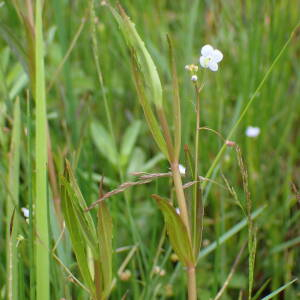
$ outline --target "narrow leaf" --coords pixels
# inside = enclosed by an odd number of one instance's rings
[[[136,88],[138,95],[139,101],[143,109],[146,120],[153,137],[157,145],[161,151],[167,158],[169,157],[165,140],[161,132],[159,125],[155,116],[153,112],[150,104],[145,93],[144,87],[140,73],[139,67],[134,52],[132,54],[132,68],[136,86]]]
[[[84,237],[80,229],[80,226],[76,214],[69,198],[69,194],[64,183],[62,186],[62,208],[64,215],[65,222],[69,232],[72,243],[73,248],[80,271],[82,276],[85,283],[89,288],[92,294],[94,290],[94,285],[92,279],[89,269],[87,259],[86,245]]]
[[[130,49],[134,49],[137,55],[138,61],[141,67],[144,78],[147,82],[149,86],[149,92],[151,97],[151,101],[153,101],[157,107],[162,107],[162,89],[160,79],[155,65],[151,57],[138,33],[135,28],[135,25],[126,14],[123,8],[118,4],[119,14],[113,7],[109,6],[112,13],[119,25],[119,26]]]
[[[295,279],[291,281],[279,288],[275,290],[275,291],[261,299],[262,300],[268,300],[273,298],[288,287],[289,286],[294,283],[294,282],[298,280],[296,277]]]
[[[180,97],[178,79],[174,54],[173,45],[171,38],[168,36],[169,49],[170,65],[172,71],[173,95],[173,112],[174,134],[174,138],[175,156],[176,160],[178,160],[180,152],[181,142],[181,116]]]
[[[82,195],[68,161],[66,161],[66,170],[65,168],[66,177],[62,177],[62,183],[67,193],[67,197],[65,200],[70,202],[69,206],[70,206],[78,222],[78,230],[80,230],[86,242],[92,250],[94,257],[98,258],[98,244],[96,231],[92,217],[90,213],[86,213],[85,211],[87,207],[86,203]]]
[[[112,219],[110,215],[109,210],[105,202],[100,202],[98,210],[98,234],[100,254],[100,260],[102,273],[103,283],[103,293],[106,298],[110,292],[111,288],[112,280],[112,244],[113,232]]]
[[[265,281],[265,282],[259,289],[256,293],[254,297],[252,297],[252,300],[257,300],[262,293],[265,289],[271,280],[271,278],[269,278],[269,279]]]
[[[171,206],[167,200],[157,195],[153,194],[152,197],[156,200],[158,205],[164,216],[166,226],[167,230],[170,240],[172,246],[175,252],[178,256],[182,263],[186,265],[186,266],[190,265],[194,263],[194,257],[191,244],[189,239],[187,230],[179,215],[176,212],[173,206]]]
[[[10,148],[9,159],[8,190],[6,213],[7,218],[10,218],[10,222],[7,220],[7,258],[9,258],[10,262],[7,266],[7,277],[9,281],[8,288],[10,297],[8,298],[11,300],[18,300],[18,273],[17,250],[15,246],[17,242],[17,236],[19,229],[18,213],[15,216],[15,211],[19,204],[19,183],[20,161],[20,150],[21,128],[21,119],[20,106],[19,99],[17,99],[14,105],[13,122],[12,136]]]
[[[42,12],[42,0],[37,0],[35,8],[36,9],[35,38],[35,79],[36,119],[36,137],[35,141],[36,153],[36,200],[35,204],[36,212],[36,218],[35,227],[37,239],[36,244],[36,299],[50,300],[50,272],[49,249],[48,199],[47,194],[47,133],[46,100],[45,84],[44,55],[43,25]]]

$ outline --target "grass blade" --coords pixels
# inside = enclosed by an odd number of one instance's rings
[[[291,281],[279,288],[275,290],[275,291],[261,299],[262,300],[267,300],[271,299],[287,288],[289,286],[294,283],[294,282],[298,280],[296,277],[295,279]]]
[[[35,47],[35,61],[36,71],[35,84],[36,90],[35,94],[36,98],[36,170],[36,230],[38,237],[36,244],[36,275],[37,299],[50,300],[50,281],[49,250],[49,238],[47,185],[47,153],[46,104],[45,85],[43,31],[42,18],[42,0],[36,0],[36,17],[35,30],[36,34]]]
[[[16,215],[14,210],[18,210],[19,184],[20,155],[20,147],[21,125],[20,106],[19,99],[17,99],[14,108],[14,112],[12,136],[9,158],[9,164],[8,187],[9,191],[7,201],[7,209],[6,213],[7,219],[11,219],[11,222],[7,221],[7,257],[11,259],[9,259],[10,263],[7,264],[8,292],[8,300],[18,300],[18,274],[17,251],[17,236],[19,228],[18,223],[18,212]]]

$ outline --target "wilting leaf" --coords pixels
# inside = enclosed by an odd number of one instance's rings
[[[189,239],[187,230],[183,222],[180,217],[176,212],[173,206],[171,206],[167,200],[157,195],[151,195],[156,201],[164,216],[166,226],[172,247],[179,258],[185,265],[189,265],[194,263],[194,257],[191,244]]]
[[[65,222],[69,232],[77,262],[82,276],[86,284],[89,288],[92,294],[94,293],[94,286],[92,278],[89,269],[88,265],[87,258],[86,244],[85,239],[80,229],[80,226],[77,217],[77,215],[73,207],[71,202],[69,193],[67,187],[66,189],[67,182],[62,184],[62,208],[64,215]]]
[[[77,231],[80,231],[86,242],[91,249],[95,258],[99,257],[98,248],[97,236],[93,220],[90,214],[85,212],[87,206],[85,201],[78,186],[74,175],[72,171],[68,161],[67,160],[65,169],[66,177],[62,177],[62,183],[66,191],[66,196],[64,200],[69,204],[68,206],[72,213],[76,219]]]

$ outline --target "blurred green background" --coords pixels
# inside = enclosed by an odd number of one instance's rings
[[[111,14],[101,1],[95,1],[96,20],[90,16],[88,0],[54,0],[44,2],[45,63],[47,92],[47,108],[53,157],[58,174],[66,157],[75,162],[77,179],[88,204],[96,200],[101,175],[105,176],[105,190],[109,191],[122,182],[135,179],[130,173],[134,171],[157,172],[168,172],[168,163],[158,151],[145,122],[142,110],[138,102],[132,77],[129,51]],[[207,72],[205,87],[201,93],[201,125],[211,128],[226,136],[300,19],[300,0],[192,0],[173,1],[161,0],[121,0],[122,4],[144,41],[159,71],[164,89],[164,104],[170,118],[172,89],[166,34],[173,38],[182,102],[183,142],[193,149],[195,120],[194,91],[189,75],[184,68],[185,64],[198,63],[201,47],[208,43],[222,51],[225,56],[217,73]],[[254,286],[255,292],[270,278],[264,293],[267,294],[299,275],[300,211],[299,193],[300,185],[300,101],[300,33],[298,29],[257,96],[233,139],[240,147],[249,172],[249,186],[254,209],[267,205],[262,214],[256,219],[257,233],[257,249]],[[132,274],[128,281],[121,281],[116,272],[129,251],[114,254],[114,273],[117,277],[117,284],[110,299],[120,299],[128,291],[127,299],[185,299],[185,278],[182,271],[170,259],[169,245],[166,241],[156,264],[163,265],[166,275],[150,277],[163,226],[163,219],[151,197],[151,193],[158,193],[169,198],[173,197],[169,178],[163,178],[149,184],[132,188],[125,194],[116,195],[108,200],[114,224],[114,249],[138,244],[138,250],[127,267]],[[11,1],[0,1],[0,125],[1,176],[0,203],[0,244],[5,246],[5,225],[9,221],[4,210],[8,192],[6,186],[12,119],[12,106],[17,96],[20,96],[22,121],[20,184],[20,207],[28,207],[28,187],[34,180],[28,177],[28,157],[34,157],[34,152],[28,154],[26,115],[27,108],[26,93],[30,87],[29,78],[24,65],[33,58],[28,51],[29,44],[24,24],[20,20]],[[198,266],[198,286],[201,299],[212,299],[223,284],[243,243],[247,238],[247,229],[243,229],[202,259]],[[205,207],[204,248],[231,229],[245,217],[231,193],[216,184],[208,184],[204,192]],[[225,187],[225,179],[234,189],[238,198],[244,199],[242,179],[234,149],[229,148],[213,172],[213,179]],[[51,288],[53,299],[88,299],[88,295],[71,281],[63,267],[51,258]],[[21,279],[19,299],[29,299],[29,271],[32,266],[28,260],[28,224],[22,218],[21,233],[24,238],[17,247]],[[211,132],[204,130],[200,133],[200,172],[204,177],[222,144],[222,140]],[[223,299],[238,299],[239,292],[243,290],[244,300],[247,293],[247,252],[246,250]],[[133,124],[137,127],[137,137],[131,152],[123,160],[122,164],[114,162],[111,144],[115,139],[118,150],[127,140],[126,129]],[[80,276],[68,239],[64,239],[55,253],[80,280]],[[51,225],[51,248],[59,237],[60,231],[53,203],[56,194],[53,185],[49,184],[50,221]],[[97,52],[103,77],[104,89],[100,86],[93,52],[91,21],[96,23]],[[6,262],[5,247],[0,247],[0,299],[5,299]],[[299,283],[295,283],[276,299],[298,300],[300,291]],[[257,138],[250,138],[245,135],[246,126],[258,126],[261,131]],[[107,99],[112,125],[110,129],[104,99]],[[16,1],[25,11],[24,1]]]

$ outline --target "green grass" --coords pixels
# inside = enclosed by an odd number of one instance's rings
[[[82,208],[90,205],[99,198],[99,185],[103,179],[103,193],[115,189],[122,183],[139,180],[130,172],[169,173],[169,164],[153,139],[136,93],[130,51],[110,10],[98,1],[47,1],[27,1],[0,1],[0,151],[1,155],[0,168],[0,299],[68,299],[89,300],[91,291],[105,289],[113,282],[110,299],[158,299],[178,299],[186,299],[187,284],[184,267],[171,259],[173,252],[164,228],[163,216],[151,195],[156,194],[177,202],[170,177],[158,177],[149,183],[132,187],[105,200],[106,205],[83,214]],[[300,294],[299,280],[289,284],[300,274],[299,261],[299,214],[300,90],[300,40],[299,35],[300,7],[297,0],[158,1],[122,0],[121,4],[134,23],[157,68],[163,89],[164,108],[169,125],[173,122],[174,85],[169,60],[167,34],[172,38],[181,102],[181,140],[180,163],[187,165],[182,145],[187,144],[194,157],[196,147],[195,136],[196,119],[194,87],[184,65],[198,62],[201,47],[208,43],[221,50],[225,54],[218,73],[206,72],[205,85],[200,95],[200,125],[215,130],[238,145],[248,174],[243,173],[235,149],[228,147],[213,131],[203,130],[199,131],[199,174],[211,178],[202,182],[204,210],[203,244],[198,256],[197,285],[199,300],[214,299],[223,285],[242,246],[256,232],[257,245],[253,264],[253,247],[243,253],[228,285],[220,299],[251,299],[247,292],[252,289],[252,299],[259,292],[259,299],[297,300]],[[113,223],[112,260],[112,274],[103,272],[103,260],[110,266],[109,244],[110,222],[109,213]],[[260,127],[262,133],[255,139],[247,138],[244,131],[248,125]],[[84,199],[79,206],[72,200],[66,215],[62,184],[68,188],[68,199]],[[97,224],[98,241],[91,240],[85,222]],[[66,159],[77,181],[69,182],[65,172]],[[247,211],[247,198],[245,194],[245,179],[250,192],[251,211]],[[27,223],[21,211],[22,206],[33,212]],[[83,243],[84,253],[77,249],[76,236]],[[165,276],[153,271],[155,264],[164,270]],[[250,213],[256,216],[251,226],[246,223]],[[92,277],[92,283],[82,273],[82,268]],[[36,9],[32,17],[29,3]],[[76,252],[81,253],[80,262],[76,258]],[[83,198],[78,197],[77,183]],[[146,88],[151,87],[151,82],[146,80]],[[47,123],[51,143],[48,144]],[[9,235],[11,222],[14,230]],[[33,26],[36,34],[34,44]],[[172,133],[176,123],[170,127]]]

